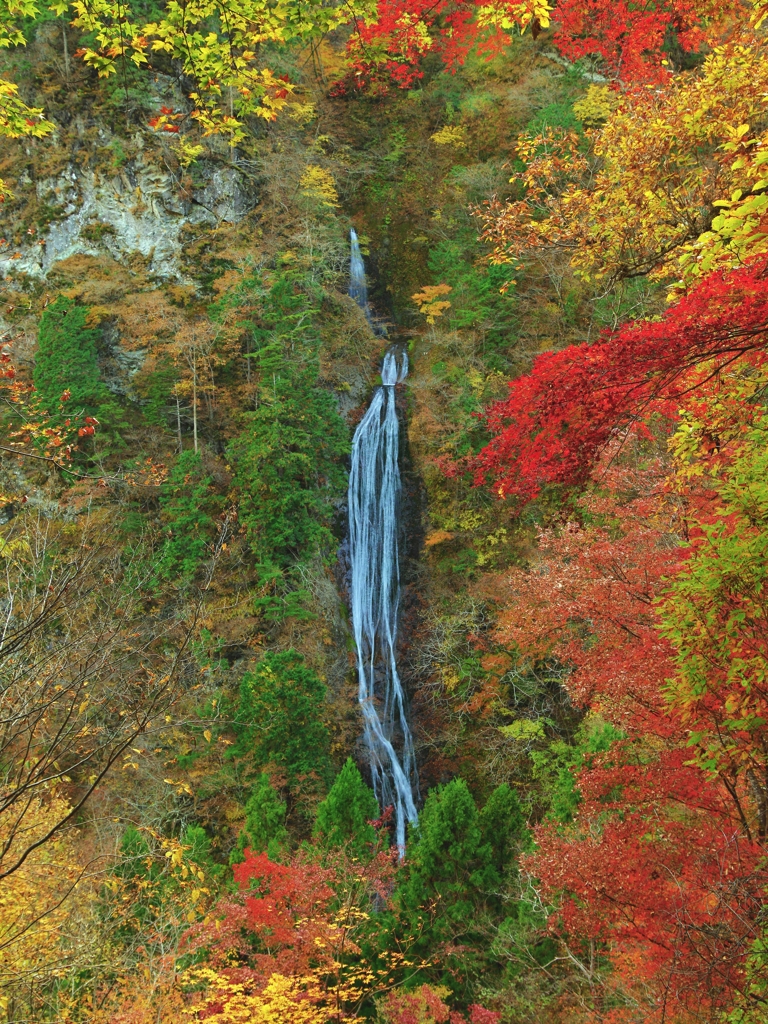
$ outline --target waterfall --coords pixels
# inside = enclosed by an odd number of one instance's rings
[[[402,856],[405,845],[406,821],[416,822],[417,814],[414,798],[415,766],[413,743],[407,719],[405,697],[396,662],[396,644],[400,596],[398,535],[401,482],[398,460],[399,428],[395,402],[395,384],[405,379],[408,372],[407,354],[391,348],[385,356],[382,368],[382,386],[377,389],[366,414],[356,430],[353,441],[348,495],[352,621],[357,653],[359,699],[364,721],[363,741],[367,746],[375,794],[382,809],[393,805],[397,844]]]
[[[360,249],[358,237],[353,227],[350,232],[350,279],[349,294],[362,309],[370,324],[371,316],[367,296],[367,288],[364,264]]]

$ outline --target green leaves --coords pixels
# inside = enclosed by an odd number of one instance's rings
[[[673,707],[679,710],[690,730],[689,744],[697,748],[700,762],[711,771],[765,770],[765,726],[768,715],[768,450],[765,443],[768,419],[763,411],[755,413],[753,424],[738,437],[710,485],[715,491],[714,511],[702,517],[701,525],[694,533],[680,572],[672,579],[660,605],[663,632],[675,650],[676,675],[667,683],[666,696]],[[684,424],[674,444],[679,459],[692,460],[691,424]],[[685,472],[695,478],[695,466]]]
[[[182,582],[192,576],[209,553],[216,534],[215,516],[223,507],[223,500],[212,492],[210,476],[205,475],[200,454],[188,449],[180,455],[164,483],[160,501],[163,512],[166,539],[159,553],[158,575],[166,579],[175,577]]]
[[[316,311],[307,295],[299,289],[289,275],[280,276],[265,298],[261,316],[253,328],[256,350],[252,356],[252,366],[259,377],[257,409],[244,415],[245,430],[229,447],[240,504],[240,519],[246,529],[249,545],[264,571],[260,575],[267,584],[296,562],[305,562],[332,547],[331,525],[335,500],[342,494],[346,479],[344,460],[349,451],[349,431],[338,413],[333,397],[318,384],[316,354],[319,343],[314,325]]]
[[[266,653],[254,670],[243,675],[239,702],[235,715],[236,744],[232,749],[234,755],[253,761],[260,769],[270,764],[285,772],[290,786],[301,780],[304,789],[312,788],[306,780],[312,775],[317,780],[326,780],[330,769],[328,732],[323,720],[326,687],[315,672],[307,666],[299,652],[292,650]]]
[[[88,309],[63,296],[59,296],[44,312],[40,322],[38,351],[35,363],[34,382],[44,408],[52,411],[59,410],[62,394],[69,391],[68,407],[75,415],[83,409],[88,413],[95,413],[99,402],[107,398],[108,392],[101,380],[97,359],[97,331],[88,324]]]
[[[257,778],[256,783],[245,807],[246,816],[244,826],[235,848],[230,857],[230,864],[240,863],[245,860],[244,850],[248,849],[255,853],[266,852],[272,862],[280,860],[288,846],[288,833],[285,826],[286,814],[286,806],[272,786],[268,775],[262,772]]]
[[[376,833],[370,822],[379,816],[379,808],[373,792],[365,783],[355,763],[349,757],[325,799],[318,808],[314,835],[324,847],[344,847],[356,858],[365,857],[372,849],[376,841]]]

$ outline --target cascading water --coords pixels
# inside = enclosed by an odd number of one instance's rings
[[[369,323],[372,321],[367,296],[367,288],[364,264],[357,234],[353,227],[350,232],[350,279],[349,294],[357,303],[364,312]]]
[[[400,597],[398,534],[401,481],[399,466],[399,428],[395,398],[395,385],[407,378],[408,356],[394,347],[386,353],[382,368],[382,381],[354,435],[348,493],[352,621],[356,646],[360,701],[364,723],[363,741],[367,745],[375,794],[381,807],[393,806],[396,841],[402,856],[405,846],[406,823],[418,820],[413,791],[416,780],[413,742],[407,718],[405,696],[395,660]],[[364,267],[353,229],[350,294],[367,307]]]
[[[349,499],[352,622],[356,646],[360,704],[364,721],[364,741],[368,749],[374,788],[380,807],[394,806],[397,846],[404,850],[406,822],[418,819],[413,793],[415,770],[413,743],[406,715],[405,697],[396,662],[396,644],[400,594],[398,538],[398,516],[401,488],[398,460],[399,428],[395,404],[395,384],[405,379],[408,371],[407,354],[399,355],[391,348],[383,359],[382,382],[353,438]]]

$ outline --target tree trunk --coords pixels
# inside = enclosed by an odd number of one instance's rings
[[[70,84],[70,61],[68,48],[67,29],[67,23],[65,19],[62,28],[63,50],[65,74],[65,82],[68,87]]]
[[[197,384],[196,361],[196,352],[193,356],[193,442],[195,454],[198,452],[198,430],[197,407]]]

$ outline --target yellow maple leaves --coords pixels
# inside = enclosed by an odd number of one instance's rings
[[[318,165],[309,164],[305,169],[301,177],[299,185],[301,194],[309,199],[316,201],[321,207],[332,208],[340,206],[334,179],[332,174]]]
[[[445,310],[451,306],[451,302],[447,300],[442,300],[438,297],[452,292],[452,287],[446,284],[424,286],[421,291],[411,295],[412,299],[417,303],[420,313],[426,316],[427,323],[434,324],[437,317],[441,316]]]
[[[518,139],[517,155],[526,167],[512,177],[525,197],[479,211],[484,223],[484,238],[493,244],[492,261],[500,263],[557,253],[564,254],[580,277],[610,281],[642,275],[667,281],[681,278],[686,284],[717,267],[733,267],[768,245],[768,201],[763,194],[768,184],[768,134],[749,127],[763,124],[768,113],[768,65],[763,38],[744,29],[743,36],[714,49],[698,69],[673,76],[664,88],[638,90],[623,97],[604,86],[592,86],[573,109],[588,126],[589,153],[576,133],[549,130],[535,137],[524,135]]]
[[[618,105],[619,99],[616,93],[611,90],[609,86],[593,84],[589,86],[585,96],[573,104],[573,111],[577,118],[587,127],[593,127],[607,121],[613,111]]]
[[[477,14],[478,25],[483,28],[488,27],[508,30],[518,26],[523,33],[529,25],[537,23],[540,28],[549,28],[552,8],[545,0],[524,0],[511,4],[505,0],[491,0],[479,6]]]
[[[15,870],[0,881],[0,1012],[6,1007],[18,987],[23,995],[24,988],[53,979],[68,964],[68,952],[63,944],[72,915],[72,906],[83,876],[71,833],[66,833],[35,848]],[[24,848],[45,837],[50,829],[69,809],[65,801],[54,794],[32,797],[20,828],[13,834],[11,830],[11,815],[0,821],[0,847],[7,850],[4,863],[10,865]]]
[[[467,145],[467,130],[465,126],[461,125],[446,125],[430,136],[431,141],[441,146],[448,145],[458,148],[465,148]]]
[[[291,978],[276,973],[272,975],[264,988],[256,991],[210,968],[200,967],[187,971],[184,980],[203,989],[206,1009],[204,1020],[210,1024],[327,1024],[328,1018],[326,994],[317,978],[311,975],[305,978]],[[193,1019],[199,1019],[200,1003],[183,1011]],[[214,1013],[209,1012],[212,1005],[218,1008]]]

